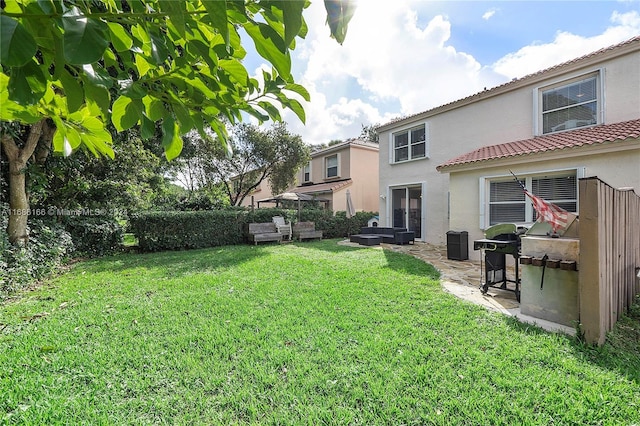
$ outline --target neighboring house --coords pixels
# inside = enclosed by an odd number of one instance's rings
[[[327,201],[325,206],[334,211],[347,211],[347,192],[349,192],[355,212],[364,211],[377,212],[379,196],[378,184],[379,180],[378,169],[379,148],[378,144],[355,139],[351,139],[311,153],[311,161],[298,172],[296,187],[289,188],[289,192],[305,193]],[[271,198],[274,194],[270,191],[269,182],[265,180],[252,194],[255,204],[259,201]],[[243,206],[252,205],[251,196],[244,199]]]
[[[381,156],[380,161],[380,221],[386,226],[407,226],[425,241],[438,244],[446,243],[446,231],[467,231],[469,242],[483,237],[483,230],[495,223],[508,222],[530,225],[535,219],[535,213],[511,174],[510,169],[536,194],[578,214],[577,179],[596,175],[611,186],[640,188],[640,36],[625,42],[521,78],[474,95],[379,127]]]

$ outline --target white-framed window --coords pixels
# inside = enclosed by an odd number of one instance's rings
[[[304,166],[302,175],[303,179],[303,182],[310,182],[311,180],[311,163],[309,162]]]
[[[336,154],[325,157],[325,178],[332,178],[339,177],[339,163],[338,154]]]
[[[393,133],[391,137],[392,149],[392,162],[395,163],[418,159],[426,158],[428,154],[427,137],[427,128],[426,124],[421,124],[410,128]]]
[[[538,134],[546,134],[594,125],[600,122],[599,116],[602,109],[602,92],[599,73],[593,73],[588,75],[561,82],[538,89]]]
[[[530,199],[524,193],[523,189],[513,176],[505,176],[486,178],[481,178],[481,189],[483,189],[484,201],[481,211],[485,213],[486,220],[481,219],[481,228],[485,229],[486,227],[501,223],[533,223],[538,219]],[[525,176],[519,176],[520,182],[532,193],[572,213],[577,213],[578,203],[578,179],[583,176],[583,169],[572,169],[558,171],[533,174]]]

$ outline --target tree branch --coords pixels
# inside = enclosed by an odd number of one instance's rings
[[[27,141],[24,146],[20,151],[17,159],[25,164],[34,152],[43,133],[43,128],[46,124],[46,118],[44,118],[32,125],[28,136]]]
[[[20,150],[14,141],[13,137],[8,133],[3,133],[0,142],[5,151],[6,155],[10,162],[12,161],[16,161],[19,155]]]

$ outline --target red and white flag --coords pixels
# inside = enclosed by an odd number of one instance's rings
[[[545,200],[529,192],[528,190],[524,189],[525,194],[532,200],[533,206],[537,213],[537,218],[538,222],[546,222],[550,224],[554,233],[561,229],[566,229],[569,223],[570,213],[556,205]]]

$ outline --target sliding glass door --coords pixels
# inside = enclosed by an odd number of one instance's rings
[[[406,228],[410,231],[414,231],[416,239],[422,239],[422,186],[411,186],[392,189],[391,221],[393,227],[399,227]]]

